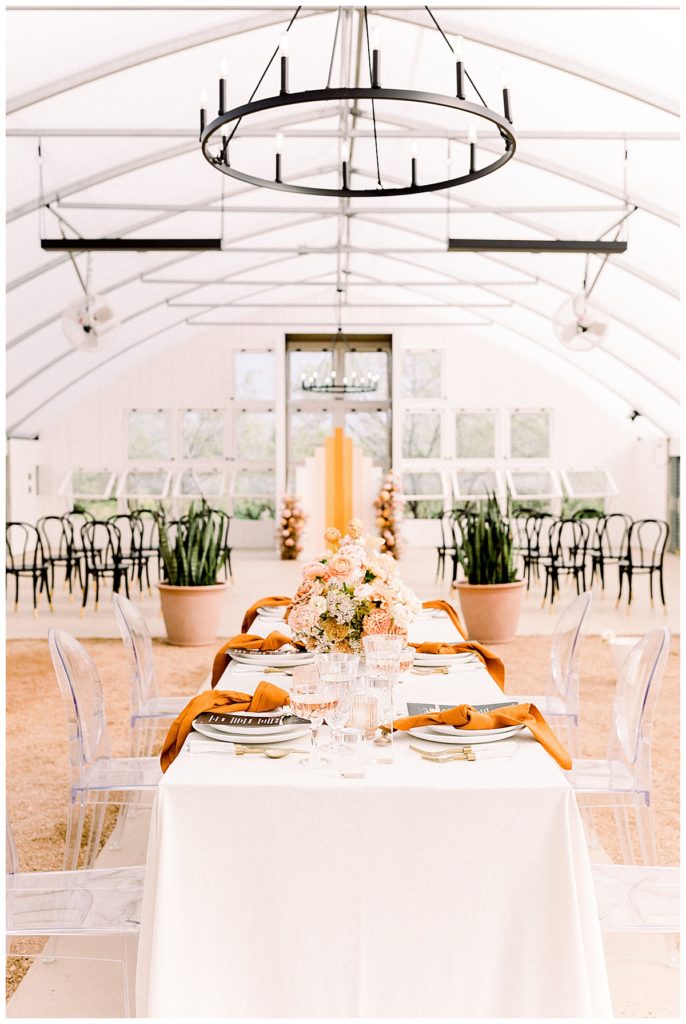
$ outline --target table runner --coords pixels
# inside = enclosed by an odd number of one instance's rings
[[[532,738],[517,733],[514,757],[440,765],[424,762],[408,749],[413,737],[395,739],[395,764],[368,768],[367,780],[355,781],[307,771],[293,758],[272,762],[264,758],[181,754],[160,783],[152,819],[139,955],[137,991],[139,1016],[314,1017],[592,1017],[612,1015],[587,849],[573,792],[558,767]],[[399,699],[482,703],[502,699],[501,692],[481,667],[475,666],[444,676],[408,677],[398,686]],[[250,690],[250,675],[240,674],[240,689]]]

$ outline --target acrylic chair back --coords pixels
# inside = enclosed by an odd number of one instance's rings
[[[67,718],[69,754],[73,785],[83,783],[85,770],[98,759],[110,757],[109,739],[106,722],[102,685],[96,665],[80,643],[69,634],[61,630],[51,629],[48,636],[50,652]]]
[[[649,794],[651,786],[651,754],[653,717],[669,653],[670,633],[667,626],[647,633],[630,651],[619,670],[613,712],[613,719],[608,748],[608,760],[621,761],[632,773],[636,789]]]
[[[116,620],[128,655],[130,674],[131,717],[135,718],[143,712],[146,702],[157,696],[151,635],[145,619],[139,609],[128,599],[119,594],[114,594],[113,599]]]
[[[593,592],[587,591],[574,598],[562,611],[556,622],[551,647],[551,681],[555,694],[563,699],[568,710],[578,715],[579,705],[579,663],[581,647],[580,642],[583,624],[588,613],[593,599]]]

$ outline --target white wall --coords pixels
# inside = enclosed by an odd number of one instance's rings
[[[412,403],[443,410],[442,464],[449,469],[454,455],[454,408],[547,407],[554,409],[552,465],[579,469],[608,468],[621,491],[610,506],[635,516],[665,516],[667,489],[667,441],[639,437],[643,431],[627,420],[625,406],[581,374],[558,373],[555,362],[542,354],[525,360],[512,342],[498,342],[483,335],[446,327],[403,328],[394,332],[394,464],[401,469],[401,428],[404,403],[401,397],[401,355],[403,348],[444,348],[443,398]],[[116,361],[111,382],[85,400],[81,398],[55,415],[55,420],[41,430],[39,443],[40,491],[36,504],[39,515],[66,509],[67,501],[57,496],[59,485],[70,468],[126,467],[124,418],[127,408],[222,408],[231,410],[233,395],[231,351],[236,348],[274,348],[279,354],[279,376],[284,379],[284,330],[276,327],[227,327],[210,329],[143,362],[116,377]],[[235,523],[234,544],[271,547],[274,543],[274,522]],[[418,521],[404,525],[408,543],[434,544],[436,523]],[[285,430],[277,430],[277,489],[282,492],[284,484]],[[278,424],[285,424],[284,388],[275,403]],[[13,484],[11,502],[25,501]],[[232,463],[230,446],[226,470]]]

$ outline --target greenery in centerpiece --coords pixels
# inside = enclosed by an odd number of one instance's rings
[[[159,550],[164,566],[164,582],[172,586],[185,587],[197,587],[217,584],[219,573],[224,564],[225,554],[222,545],[223,519],[203,500],[198,507],[192,502],[186,515],[175,524],[173,538],[163,513],[156,514],[159,531]]]
[[[360,653],[364,636],[391,633],[406,637],[408,628],[421,605],[413,592],[401,582],[393,556],[380,550],[382,539],[364,537],[360,520],[352,520],[345,535],[335,528],[327,528],[325,538],[329,550],[317,560],[307,563],[303,568],[303,579],[294,597],[288,620],[295,640],[303,644],[307,649],[322,652],[337,650]]]
[[[492,492],[485,502],[480,502],[475,510],[466,511],[459,519],[462,538],[457,550],[458,559],[470,584],[482,585],[512,583],[517,579],[514,561],[513,540],[508,518],[502,514],[496,496]]]

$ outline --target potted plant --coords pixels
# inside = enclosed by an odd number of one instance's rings
[[[216,637],[228,583],[218,581],[218,575],[223,563],[222,541],[223,522],[204,501],[198,508],[192,503],[187,514],[174,525],[173,540],[170,526],[161,514],[157,515],[159,530],[159,550],[164,570],[164,581],[158,583],[162,612],[169,642],[176,645],[193,646],[213,643]]]
[[[460,522],[462,536],[457,551],[457,556],[465,574],[466,579],[455,584],[459,594],[460,603],[469,638],[486,643],[504,643],[514,639],[522,605],[524,581],[518,580],[514,564],[513,539],[507,518],[502,515],[495,494],[491,494],[476,510],[465,513]]]

